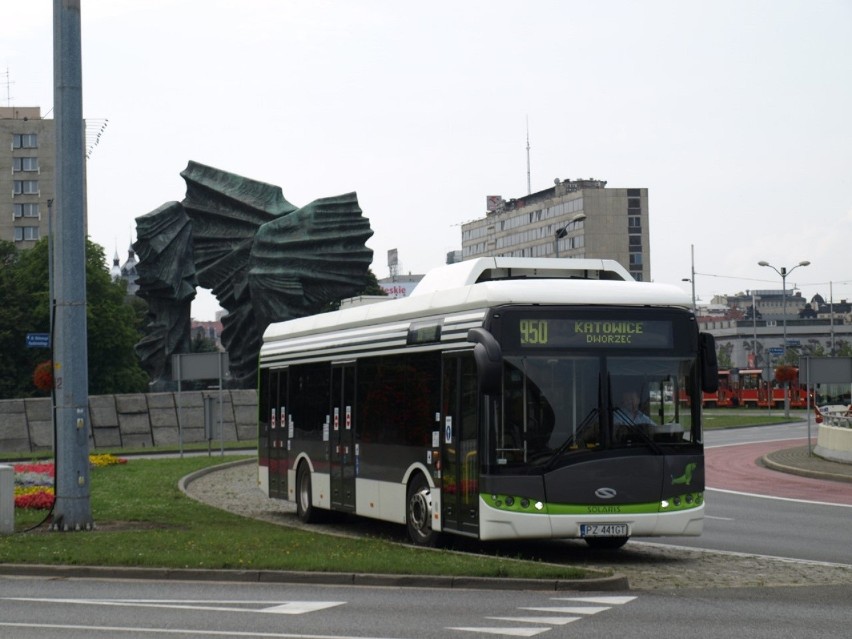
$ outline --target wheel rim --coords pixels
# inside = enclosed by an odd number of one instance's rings
[[[409,500],[409,521],[412,528],[423,538],[428,537],[431,532],[431,495],[428,488],[424,487],[415,491],[411,496]]]
[[[309,473],[305,472],[302,475],[299,485],[299,494],[300,504],[302,512],[306,512],[311,506],[311,485]]]

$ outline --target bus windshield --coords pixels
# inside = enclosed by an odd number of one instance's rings
[[[592,454],[635,448],[656,453],[691,445],[699,441],[701,436],[697,417],[691,412],[698,402],[689,401],[695,373],[695,358],[598,355],[594,356],[569,356],[507,355],[504,359],[503,388],[494,423],[494,464],[517,470],[518,465],[554,467]]]

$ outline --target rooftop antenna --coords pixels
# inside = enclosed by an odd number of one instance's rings
[[[11,86],[14,82],[10,81],[10,74],[8,66],[7,66],[5,74],[6,78],[5,82],[6,86],[7,100],[7,106],[10,107],[12,98],[11,97]]]
[[[531,194],[530,162],[530,153],[529,132],[528,115],[526,118],[526,148],[527,170],[527,179],[528,195]]]

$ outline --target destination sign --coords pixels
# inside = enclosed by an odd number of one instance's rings
[[[671,321],[649,320],[586,319],[521,318],[518,321],[518,342],[521,347],[538,348],[671,348],[673,344]]]

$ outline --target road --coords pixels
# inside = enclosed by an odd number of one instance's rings
[[[847,638],[852,622],[852,584],[759,588],[719,588],[687,587],[598,593],[359,587],[274,584],[0,577],[0,638],[35,639],[108,637],[117,639],[195,637],[338,639],[389,639],[517,637],[632,637],[687,636],[694,638],[732,636],[748,639],[787,637]],[[781,426],[708,433],[708,501],[705,535],[694,540],[672,539],[671,544],[790,558],[802,561],[852,565],[846,529],[851,506],[845,503],[852,485],[829,483],[790,476],[757,467],[753,462],[766,447],[798,445],[805,426]],[[564,559],[589,555],[583,544],[564,542],[557,544],[535,544],[539,551],[549,546]],[[641,560],[643,540],[631,542],[620,554]]]
[[[0,577],[0,636],[21,639],[90,639],[98,636],[113,639],[167,639],[197,637],[336,639],[362,638],[413,639],[472,639],[488,637],[623,637],[657,639],[661,636],[684,636],[693,639],[735,636],[741,639],[788,637],[846,638],[852,623],[852,585],[831,587],[598,593],[571,593],[283,585],[124,581]]]
[[[790,475],[760,467],[754,462],[771,450],[807,444],[807,429],[805,424],[785,424],[776,426],[706,432],[706,462],[707,478],[706,516],[703,536],[696,538],[677,538],[654,540],[671,545],[746,553],[811,561],[852,565],[852,546],[850,542],[849,521],[852,516],[852,483],[834,482]]]

